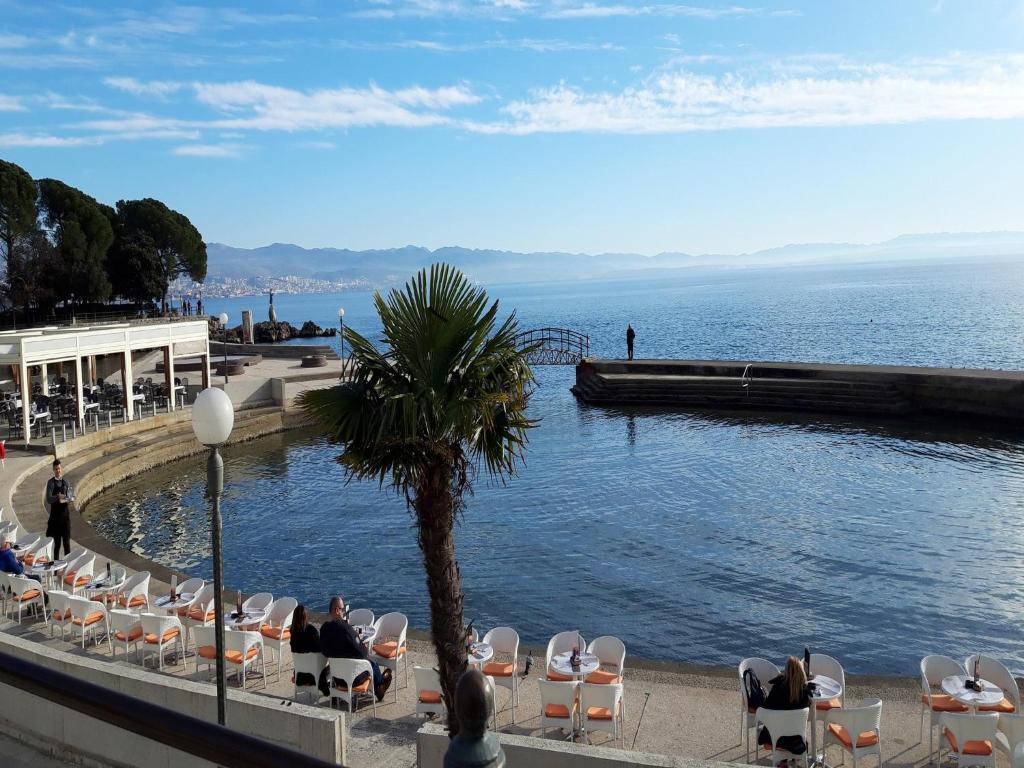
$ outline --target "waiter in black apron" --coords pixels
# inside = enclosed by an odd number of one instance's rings
[[[50,509],[46,532],[46,536],[52,537],[54,544],[54,560],[60,559],[62,543],[65,555],[71,552],[70,539],[70,512],[69,505],[74,499],[72,486],[63,476],[63,469],[59,459],[55,459],[53,463],[53,477],[48,480],[46,488],[46,502]]]

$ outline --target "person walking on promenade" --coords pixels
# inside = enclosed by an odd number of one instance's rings
[[[197,302],[197,316],[202,316],[203,314],[203,303],[201,297]]]
[[[65,555],[70,553],[70,510],[69,505],[74,499],[73,489],[71,485],[63,475],[63,468],[60,460],[56,458],[53,462],[53,477],[48,480],[46,488],[45,500],[50,509],[46,532],[46,536],[54,538],[54,559],[60,559],[62,543]]]
[[[373,687],[378,702],[382,700],[392,681],[392,673],[390,669],[386,669],[382,672],[376,662],[369,659],[369,655],[357,635],[355,630],[345,619],[345,607],[343,599],[338,595],[331,599],[329,606],[330,620],[323,623],[320,629],[320,649],[322,654],[328,658],[363,659],[371,662],[373,673]],[[353,687],[361,685],[368,674],[364,672],[352,681]],[[329,696],[329,688],[326,684],[326,680],[323,676],[319,686],[325,696]]]
[[[629,360],[633,360],[634,352],[634,341],[636,334],[630,323],[627,326],[626,338],[628,358]]]

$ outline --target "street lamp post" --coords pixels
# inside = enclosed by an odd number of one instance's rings
[[[214,593],[217,699],[218,724],[225,725],[226,680],[224,653],[223,575],[222,559],[220,498],[223,487],[223,462],[218,448],[227,441],[233,426],[233,406],[229,397],[222,389],[208,388],[199,393],[193,405],[191,418],[194,433],[199,442],[210,449],[207,462],[207,494],[212,504],[211,523]]]
[[[342,377],[344,377],[346,370],[345,350],[344,339],[344,321],[345,309],[341,306],[338,310],[338,314],[340,330],[341,357],[342,363]]]
[[[228,370],[227,339],[227,327],[229,320],[227,313],[221,313],[219,319],[223,334],[223,338],[222,342],[223,346],[224,362],[224,381],[226,385],[229,381]]]

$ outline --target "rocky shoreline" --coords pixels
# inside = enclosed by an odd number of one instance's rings
[[[254,344],[266,344],[282,342],[295,338],[306,338],[333,337],[337,335],[337,328],[324,328],[311,321],[304,322],[301,327],[297,327],[286,321],[277,322],[264,321],[253,324]],[[225,341],[225,332],[220,329],[216,319],[211,317],[209,338],[215,341]],[[227,329],[227,343],[242,343],[242,325]]]

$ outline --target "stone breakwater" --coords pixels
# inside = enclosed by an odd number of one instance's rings
[[[745,361],[659,360],[585,360],[578,365],[573,393],[583,402],[598,405],[652,405],[685,408],[735,410],[807,411],[896,418],[909,417],[939,417],[953,422],[1016,425],[1024,423],[1024,372],[975,369],[948,369],[899,366],[826,364]]]

